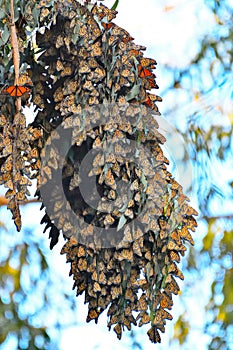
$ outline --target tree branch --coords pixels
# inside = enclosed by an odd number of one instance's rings
[[[222,215],[214,216],[210,216],[206,215],[198,217],[198,220],[211,220],[226,219],[233,220],[233,214],[226,215],[224,214]]]
[[[26,205],[32,203],[37,203],[42,202],[36,198],[32,198],[34,199],[30,199],[25,201],[20,202],[20,205]],[[9,200],[2,196],[0,196],[0,207],[3,206],[7,206],[9,201]]]
[[[15,24],[14,9],[14,0],[10,0],[10,4],[11,20],[10,24],[11,42],[13,54],[14,73],[15,73],[14,85],[19,85],[19,76],[20,58],[18,42],[17,33]],[[16,103],[15,101],[16,108],[16,112],[19,112],[21,109],[21,98],[16,98]]]

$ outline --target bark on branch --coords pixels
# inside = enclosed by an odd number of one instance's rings
[[[14,0],[10,0],[10,12],[11,17],[10,24],[11,41],[13,56],[14,72],[15,74],[14,85],[19,85],[19,76],[20,58],[18,42],[17,33],[15,24],[14,9]],[[21,109],[21,98],[16,98],[16,103],[15,101],[16,109],[16,113],[20,111]]]

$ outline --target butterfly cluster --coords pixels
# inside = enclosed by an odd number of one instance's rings
[[[166,139],[158,132],[156,117],[159,113],[157,103],[162,99],[150,91],[157,88],[154,71],[156,64],[154,59],[144,57],[145,47],[136,44],[128,32],[113,22],[117,13],[101,4],[87,2],[83,5],[73,0],[42,1],[27,0],[26,5],[26,21],[33,26],[35,8],[39,14],[38,25],[44,31],[37,31],[36,43],[41,54],[37,55],[28,47],[24,56],[25,64],[31,68],[31,78],[33,86],[30,90],[32,101],[37,113],[33,123],[27,127],[21,115],[20,129],[21,143],[13,136],[4,116],[0,121],[1,137],[0,149],[5,159],[1,167],[2,177],[0,181],[8,187],[12,178],[13,148],[20,154],[18,169],[26,159],[30,171],[24,173],[37,178],[37,195],[41,200],[46,212],[41,222],[49,233],[51,249],[58,242],[60,231],[67,241],[62,250],[71,266],[70,273],[73,277],[77,296],[85,293],[85,301],[88,305],[87,322],[93,320],[97,323],[101,313],[107,309],[109,329],[113,328],[120,340],[124,329],[130,330],[132,326],[148,325],[148,336],[153,343],[161,342],[160,333],[165,331],[166,320],[173,319],[170,313],[173,303],[172,296],[180,291],[175,278],[185,278],[177,265],[186,251],[185,242],[194,243],[190,232],[195,230],[196,222],[193,216],[198,213],[188,205],[188,199],[182,192],[182,188],[167,170],[168,161],[160,148]],[[9,86],[2,92],[16,97],[27,92],[23,83],[19,86]],[[18,176],[17,191],[9,192],[11,202],[25,193],[23,177]],[[82,185],[86,180],[95,185],[96,192],[85,186],[87,201],[82,195]],[[71,146],[62,158],[62,153],[66,138],[71,139]],[[87,154],[91,155],[82,175],[83,163]],[[58,173],[62,175],[60,186],[56,181]]]
[[[42,146],[42,130],[26,125],[26,119],[24,113],[15,111],[14,100],[22,97],[25,104],[29,98],[33,84],[27,72],[20,74],[18,81],[19,85],[1,84],[0,95],[0,106],[1,110],[0,125],[0,151],[1,157],[0,180],[0,184],[7,188],[5,196],[8,200],[7,208],[12,211],[12,217],[18,231],[20,231],[22,225],[21,220],[20,208],[19,207],[20,203],[25,202],[30,194],[29,188],[32,184],[31,180],[38,177],[40,165],[39,153]],[[12,81],[12,72],[6,70],[5,75],[6,80]]]
[[[3,115],[0,116],[0,151],[1,157],[0,180],[0,184],[7,188],[5,196],[8,200],[7,208],[11,210],[13,219],[19,232],[21,228],[21,217],[19,207],[20,202],[24,202],[30,194],[28,187],[32,185],[31,180],[37,176],[39,172],[40,164],[38,149],[42,146],[41,141],[41,130],[32,128],[33,127],[26,128],[26,123],[25,116],[19,112],[14,119],[14,124],[13,126],[10,120],[10,116],[6,117]]]

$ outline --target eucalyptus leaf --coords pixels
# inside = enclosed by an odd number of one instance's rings
[[[116,10],[117,7],[119,3],[119,0],[116,0],[111,9],[112,10]]]
[[[25,0],[21,0],[19,3],[20,8],[20,12],[21,12],[23,16],[25,12]]]
[[[0,10],[0,20],[2,20],[6,15],[5,11],[1,9]]]
[[[140,179],[145,189],[146,189],[148,184],[147,181],[146,177],[145,176],[144,172],[143,171]]]
[[[74,45],[76,44],[79,38],[79,34],[77,33],[76,33],[72,35],[71,40]]]
[[[32,11],[32,15],[34,20],[34,27],[36,27],[38,23],[40,10],[38,8],[34,7]]]
[[[125,224],[127,220],[125,216],[123,214],[120,218],[117,228],[117,231],[119,231]]]
[[[77,21],[76,22],[74,28],[74,32],[73,30],[74,34],[79,34],[80,28],[80,27]]]
[[[9,39],[10,35],[10,32],[7,25],[4,26],[4,31],[2,32],[1,41],[4,43],[2,44],[6,44]]]
[[[130,92],[126,95],[126,101],[127,101],[134,99],[137,95],[138,97],[138,95],[140,91],[140,85],[134,85]]]
[[[5,11],[5,13],[9,14],[10,12],[10,1],[8,0],[9,1],[5,1],[3,7],[4,5]]]
[[[18,20],[19,16],[19,11],[17,3],[14,3],[14,22],[16,22]]]
[[[1,64],[0,66],[0,81],[3,81],[4,77],[4,68]]]
[[[11,57],[7,56],[4,56],[3,62],[5,67],[5,71],[6,69],[9,65],[11,60]]]
[[[126,210],[128,206],[128,203],[125,203],[122,207],[118,209],[120,213],[124,213]]]

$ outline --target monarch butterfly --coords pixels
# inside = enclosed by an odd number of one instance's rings
[[[116,25],[114,25],[112,31],[112,35],[119,37],[121,37],[124,42],[132,41],[133,39],[127,31],[120,27]]]
[[[135,297],[133,293],[132,289],[127,288],[125,294],[125,299],[127,300],[131,300],[129,301],[133,302],[135,301]]]
[[[19,80],[18,81],[19,85],[22,85],[20,86],[24,85],[29,86],[27,85],[31,86],[33,85],[32,81],[28,73],[26,73],[28,72],[24,73],[19,76]]]
[[[162,100],[163,99],[159,96],[153,94],[149,94],[148,92],[147,97],[145,101],[142,101],[149,107],[153,109],[153,108],[157,108],[156,107],[154,103],[156,101],[157,101],[161,102]]]
[[[94,68],[94,69],[98,67],[98,64],[96,60],[92,57],[88,59],[88,63],[89,67]]]
[[[119,296],[120,295],[122,294],[122,289],[121,287],[117,287],[113,286],[112,288],[111,286],[111,294],[112,300],[117,299]]]
[[[187,241],[189,241],[193,246],[194,244],[194,243],[193,239],[191,235],[186,227],[183,227],[180,233],[181,238],[182,238]]]
[[[83,258],[80,258],[78,261],[78,269],[81,271],[86,271],[87,269],[87,260]]]
[[[134,38],[129,35],[124,35],[124,38],[123,36],[122,40],[125,44],[129,42],[134,40]]]
[[[90,322],[93,318],[95,321],[95,323],[97,323],[99,315],[99,312],[98,311],[94,309],[90,309],[88,312],[87,319],[86,317],[86,322]]]
[[[82,237],[89,236],[93,234],[93,225],[89,224],[91,225],[88,225],[86,228],[86,225],[84,229],[80,230],[80,235],[81,233]]]
[[[98,282],[94,282],[94,287],[93,288],[94,292],[101,292],[101,288]]]
[[[77,287],[77,295],[82,294],[82,293],[85,289],[86,288],[86,284],[84,281],[80,283],[79,284]]]
[[[99,42],[96,43],[92,45],[93,56],[101,56],[102,53],[101,48],[99,45]]]
[[[161,343],[161,338],[158,331],[157,332],[156,327],[152,326],[154,327],[151,327],[147,333],[152,343]]]
[[[133,250],[134,254],[136,254],[141,257],[142,255],[141,248],[138,242],[136,240],[133,244]]]
[[[145,293],[141,295],[138,301],[139,303],[139,310],[142,311],[146,311],[148,306],[147,303],[147,298]]]
[[[138,76],[142,78],[150,77],[154,76],[153,77],[155,76],[149,69],[145,68],[140,64],[138,66]]]
[[[20,97],[24,94],[30,92],[31,90],[30,88],[22,85],[11,85],[1,91],[2,94],[8,94],[13,97]]]
[[[15,198],[19,201],[24,201],[26,198],[26,196],[24,192],[23,191],[22,189],[21,191],[17,192],[15,196]]]
[[[129,55],[137,57],[137,56],[141,56],[144,54],[140,51],[135,49],[131,49],[133,50],[130,50]]]
[[[182,281],[184,278],[184,277],[182,273],[174,262],[168,267],[168,273],[171,274],[172,274],[177,277],[181,279]]]
[[[175,242],[171,241],[169,241],[167,247],[168,250],[176,250],[177,252],[184,251],[187,249],[186,247],[181,244],[176,244]]]
[[[123,259],[130,261],[134,260],[133,259],[133,251],[128,249],[123,249],[120,253],[120,255],[118,259],[119,261],[121,260],[125,260]],[[129,231],[130,237],[128,237],[129,240],[127,241],[132,242],[133,238],[132,240],[132,235],[130,233]],[[124,242],[126,241],[125,238],[127,236],[124,236]],[[117,278],[120,280],[120,277]],[[119,282],[120,284],[120,281]]]
[[[97,79],[99,80],[103,79],[106,75],[106,73],[104,69],[97,67],[94,72],[96,81]]]
[[[172,298],[171,300],[167,294],[163,292],[161,296],[160,305],[160,307],[164,309],[166,308],[170,310],[171,310],[173,303]]]
[[[169,252],[169,256],[172,261],[175,261],[179,263],[180,261],[180,256],[178,252],[174,250],[172,250]]]
[[[121,339],[122,333],[122,325],[119,323],[113,328],[115,333],[117,334],[117,338],[120,339]]]
[[[109,214],[107,215],[106,216],[104,220],[104,224],[105,226],[112,225],[115,221],[115,219]]]
[[[99,283],[104,284],[108,283],[107,282],[107,279],[104,273],[102,271],[99,276]]]
[[[144,67],[156,68],[155,67],[155,66],[157,63],[154,59],[148,58],[144,58],[144,57],[140,60],[140,64]]]
[[[177,283],[174,278],[170,275],[168,276],[171,276],[171,282],[167,283],[164,289],[165,293],[169,295],[170,294],[172,293],[176,295],[179,293],[180,289]]]
[[[105,30],[110,30],[114,25],[114,23],[109,23],[101,22],[101,23]]]
[[[146,311],[141,318],[140,322],[139,323],[139,327],[143,325],[144,324],[146,324],[150,322],[150,317]]]
[[[153,78],[149,78],[148,76],[147,81],[149,84],[150,88],[156,88],[157,90],[158,86],[155,81],[154,76]]]

